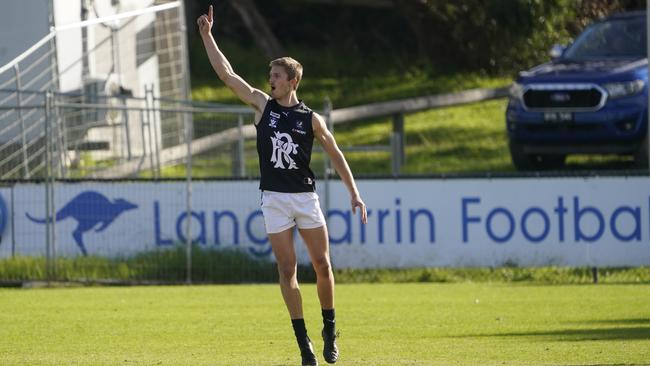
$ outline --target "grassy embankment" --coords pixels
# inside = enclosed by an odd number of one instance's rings
[[[401,173],[421,175],[464,173],[514,172],[508,151],[504,120],[507,100],[501,99],[426,111],[405,115],[406,161]],[[306,66],[305,76],[300,86],[299,97],[315,109],[322,109],[325,99],[329,98],[335,108],[339,108],[426,95],[441,94],[476,88],[493,88],[507,86],[512,82],[512,77],[493,77],[472,73],[463,73],[421,68],[401,68],[388,65],[382,67],[372,62],[364,65],[363,60],[350,56],[345,58],[346,71],[342,72],[337,64],[338,59],[327,51],[322,54],[296,49],[294,53]],[[393,119],[386,117],[348,123],[335,126],[335,135],[341,147],[368,145],[389,145]],[[212,73],[200,50],[195,52],[194,62],[202,72],[193,74],[193,100],[237,104],[241,103]],[[237,71],[256,87],[267,91],[266,73],[267,66],[262,57],[254,51],[227,43],[223,46]],[[391,173],[390,153],[381,151],[367,152],[346,152],[346,156],[355,174],[362,176],[387,175]],[[193,175],[197,177],[227,176],[231,174],[231,155],[226,147],[195,157]],[[566,169],[606,169],[629,166],[630,159],[613,156],[569,156]],[[255,177],[258,173],[254,141],[246,143],[246,173]],[[164,176],[185,176],[185,166],[180,165],[163,169]],[[322,172],[322,154],[315,153],[312,165],[317,175]],[[197,125],[197,130],[204,128],[210,121]],[[312,64],[317,70],[310,70]]]
[[[402,172],[408,174],[430,174],[455,172],[512,171],[508,155],[503,124],[506,100],[496,100],[487,102],[410,114],[405,117],[406,149],[407,160]],[[311,54],[305,53],[303,62],[306,66],[305,76],[300,86],[299,97],[315,109],[322,109],[326,98],[331,99],[334,109],[377,102],[428,95],[455,92],[475,88],[489,88],[507,86],[511,80],[505,77],[489,77],[476,74],[448,73],[415,69],[384,69],[364,70],[358,60],[352,61],[347,74],[336,76],[334,61],[328,58],[316,60]],[[334,127],[338,144],[342,147],[366,145],[388,145],[392,128],[391,117],[352,122]],[[235,67],[252,85],[267,91],[266,66],[263,62],[253,66],[249,60],[260,59],[252,51],[226,44],[226,49],[232,54],[231,61]],[[346,152],[346,156],[354,172],[359,175],[382,175],[391,174],[390,152],[370,152]],[[237,97],[217,79],[209,75],[193,80],[193,100],[239,104]],[[202,177],[226,175],[230,173],[230,155],[216,150],[210,153],[197,157],[193,174]],[[250,141],[246,147],[247,161],[246,166],[247,174],[257,175],[257,165],[254,142]],[[183,176],[186,168],[180,166],[165,168],[165,176]],[[317,175],[322,172],[322,154],[314,154],[313,165]],[[309,68],[312,63],[321,69],[312,72]],[[242,70],[238,70],[236,65],[243,65]],[[356,76],[354,70],[359,70]]]

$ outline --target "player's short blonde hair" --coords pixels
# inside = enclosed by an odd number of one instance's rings
[[[270,62],[269,67],[280,66],[284,68],[288,76],[288,80],[296,79],[296,84],[295,88],[297,89],[302,77],[303,72],[303,68],[301,64],[296,60],[290,57],[281,57]]]

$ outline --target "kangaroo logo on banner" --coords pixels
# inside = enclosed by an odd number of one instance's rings
[[[123,212],[138,208],[138,206],[121,198],[116,199],[112,201],[100,193],[95,191],[85,191],[75,197],[56,213],[55,220],[58,222],[66,219],[70,217],[77,221],[78,225],[72,234],[74,240],[84,256],[88,256],[83,239],[83,234],[96,227],[95,232],[100,232],[108,228]],[[45,224],[48,219],[35,218],[28,213],[26,213],[27,218],[36,223]]]

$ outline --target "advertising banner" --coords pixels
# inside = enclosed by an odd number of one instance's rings
[[[11,229],[11,219],[10,215],[11,211],[11,189],[2,187],[0,190],[0,251],[3,247],[7,247],[10,251],[12,242],[11,237],[12,234]]]
[[[543,266],[547,265],[594,266],[625,266],[650,265],[650,179],[646,177],[539,178],[378,180],[361,180],[357,182],[368,209],[368,225],[361,224],[359,215],[351,212],[349,195],[341,181],[330,182],[329,197],[323,194],[323,183],[318,184],[321,204],[328,219],[332,261],[337,268],[419,267],[424,266]],[[57,183],[55,191],[55,243],[57,256],[93,255],[117,257],[154,249],[169,248],[185,243],[188,219],[192,241],[206,248],[239,248],[256,257],[272,258],[260,206],[260,194],[255,181],[198,181],[192,183],[191,215],[187,215],[186,186],[184,182]],[[45,189],[40,184],[18,184],[12,190],[0,190],[7,213],[0,212],[0,224],[5,226],[0,247],[0,255],[45,255]],[[296,232],[296,247],[301,263],[310,260]],[[10,241],[6,235],[13,230]]]

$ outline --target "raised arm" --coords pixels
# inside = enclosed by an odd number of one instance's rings
[[[316,113],[313,113],[312,124],[314,135],[321,145],[323,149],[329,156],[336,171],[348,190],[351,197],[351,205],[353,213],[356,213],[357,206],[360,211],[362,221],[365,225],[367,221],[366,205],[362,200],[351,171],[345,158],[338,146],[333,136],[326,126],[324,119]]]
[[[265,107],[266,103],[270,97],[262,91],[251,86],[235,72],[227,59],[218,47],[215,40],[212,35],[211,31],[213,23],[213,5],[209,6],[208,14],[204,14],[198,17],[197,20],[201,37],[211,64],[218,76],[238,97],[243,102],[254,108],[258,115],[262,113]]]

